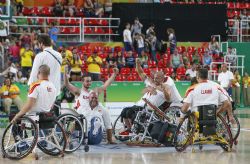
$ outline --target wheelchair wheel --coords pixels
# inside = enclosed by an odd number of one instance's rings
[[[229,125],[232,134],[233,140],[233,141],[235,144],[236,146],[237,144],[237,139],[240,133],[240,124],[238,119],[236,115],[232,115],[234,116],[234,121],[235,119],[236,124],[231,124],[229,120],[230,119],[227,119],[228,127]]]
[[[229,127],[224,118],[219,113],[217,116],[217,121],[218,121],[217,125],[216,130],[218,137],[220,137],[226,140],[227,143],[219,143],[218,145],[222,147],[222,149],[226,151],[230,151],[232,147],[233,141],[233,139],[230,128]]]
[[[176,132],[174,136],[174,144],[176,151],[181,152],[185,150],[190,144],[192,144],[193,137],[195,132],[197,123],[197,119],[194,114],[190,114],[190,115],[185,117],[183,122],[180,122],[177,128]]]
[[[171,123],[170,121],[170,123],[174,124],[178,124],[178,117],[180,117],[180,110],[181,108],[177,106],[171,106],[173,107],[169,107],[166,111],[165,113],[168,118],[170,118]]]
[[[129,137],[127,136],[120,136],[122,135],[118,134],[126,129],[124,124],[123,123],[122,121],[121,123],[121,115],[119,115],[119,117],[115,120],[113,128],[113,134],[116,139],[123,142],[124,141],[130,140],[129,139]]]
[[[3,134],[2,141],[2,149],[3,157],[6,157],[10,159],[18,160],[24,158],[30,154],[34,148],[37,142],[38,138],[38,131],[36,123],[31,119],[25,116],[21,118],[20,119],[16,124],[9,124],[5,130]]]
[[[63,128],[66,134],[67,138],[67,145],[65,151],[67,153],[71,153],[75,151],[80,147],[83,142],[84,136],[84,129],[81,120],[77,117],[72,114],[64,114],[58,117],[58,121]]]
[[[40,150],[46,154],[54,156],[62,155],[63,157],[67,142],[67,138],[65,133],[61,125],[56,121],[55,122],[55,126],[54,128],[46,129],[40,129],[39,132],[39,140],[37,144],[37,145]]]

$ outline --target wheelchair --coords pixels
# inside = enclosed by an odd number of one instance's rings
[[[176,124],[177,124],[177,118],[180,107],[173,106],[172,108],[168,106],[167,105],[167,109],[163,110],[163,111],[149,102],[147,99],[143,99],[147,105],[148,107],[141,109],[143,110],[138,110],[131,129],[132,133],[129,135],[124,136],[120,135],[120,132],[124,131],[126,128],[121,119],[121,115],[115,120],[113,128],[113,134],[117,140],[119,140],[123,142],[125,141],[136,142],[144,144],[148,141],[158,144],[151,136],[149,130],[150,132],[150,126],[160,121],[165,122]]]
[[[84,145],[84,151],[87,152],[89,151],[88,140],[87,126],[87,122],[86,118],[82,115],[79,114],[75,111],[71,109],[65,108],[61,108],[60,103],[58,100],[54,105],[53,109],[57,116],[57,120],[58,122],[63,128],[66,134],[67,138],[67,144],[65,149],[65,153],[71,153],[79,149],[81,145]]]
[[[64,156],[64,152],[66,147],[66,142],[67,140],[66,135],[62,127],[51,112],[47,113],[41,112],[43,113],[39,113],[32,115],[26,115],[17,120],[17,123],[14,124],[10,123],[5,130],[3,134],[1,147],[3,156],[10,159],[19,160],[27,156],[33,152],[37,161],[38,159],[38,155],[36,152],[37,147],[46,154],[54,156]],[[10,121],[14,116],[15,115],[10,115]]]
[[[174,136],[174,143],[176,151],[181,152],[185,150],[188,146],[193,145],[198,145],[200,150],[203,148],[203,145],[208,144],[212,144],[220,146],[223,150],[227,151],[231,151],[232,146],[233,142],[233,138],[229,127],[224,118],[219,114],[216,115],[216,109],[217,109],[215,105],[205,105],[198,107],[198,112],[193,112],[189,111],[186,116],[185,116],[183,121],[180,122],[177,128],[176,132]],[[191,150],[194,151],[194,148]]]

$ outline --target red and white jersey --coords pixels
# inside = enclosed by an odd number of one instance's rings
[[[167,84],[169,86],[170,90],[170,102],[176,103],[180,103],[183,99],[178,91],[174,82],[171,77],[167,77],[167,81],[163,84]]]
[[[188,93],[187,94],[185,100],[184,98],[184,102],[192,104],[191,105],[191,109],[195,108],[199,106],[208,105],[212,105],[212,104],[217,106],[228,99],[228,98],[219,87],[215,84],[208,81],[200,83],[186,92]]]
[[[33,107],[29,113],[45,112],[49,112],[51,109],[56,99],[57,93],[56,87],[55,87],[53,83],[46,80],[42,80],[31,84],[28,95],[28,97],[33,98],[37,99],[36,100],[35,106]]]
[[[88,109],[89,107],[89,96],[92,91],[90,91],[92,90],[88,91],[81,89],[80,95],[76,98],[75,104],[74,107],[79,114],[83,114],[84,110]]]

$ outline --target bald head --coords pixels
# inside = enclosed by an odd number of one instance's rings
[[[39,67],[39,72],[37,73],[43,77],[43,78],[47,78],[50,74],[50,69],[48,65],[42,65]]]
[[[156,73],[155,71],[154,77],[154,81],[156,85],[159,85],[163,83],[164,81],[164,72],[162,71],[157,71]]]
[[[227,70],[227,64],[225,63],[223,64],[222,64],[221,68],[223,72],[226,72]]]

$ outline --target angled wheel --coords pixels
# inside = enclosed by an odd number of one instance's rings
[[[225,144],[224,142],[222,143],[217,144],[222,147],[222,149],[226,151],[230,151],[232,147],[233,143],[233,139],[230,128],[223,117],[219,114],[217,116],[217,121],[218,121],[216,129],[216,132],[218,136],[219,137],[223,138],[226,142]]]
[[[58,117],[58,121],[63,128],[66,134],[67,138],[67,145],[65,151],[67,153],[71,153],[75,151],[80,147],[83,142],[84,136],[84,129],[81,121],[79,118],[72,114],[64,114]]]
[[[17,124],[9,124],[5,130],[3,134],[2,141],[2,152],[4,157],[11,159],[18,160],[24,158],[31,153],[35,146],[37,142],[38,138],[38,130],[36,125],[34,121],[28,117],[24,116],[18,120]]]
[[[182,109],[178,106],[171,106],[173,107],[169,107],[166,111],[165,113],[168,118],[170,119],[170,123],[174,124],[178,124],[178,118],[180,114],[180,109]]]
[[[121,132],[125,130],[126,128],[124,124],[121,120],[121,116],[119,114],[119,117],[115,120],[113,128],[113,134],[116,139],[123,142],[124,141],[130,140],[129,139],[129,137],[127,136],[121,136],[120,133]]]
[[[234,115],[234,119],[236,123],[234,124],[232,124],[229,120],[228,118],[227,121],[227,122],[232,134],[233,140],[233,141],[235,144],[236,146],[237,140],[238,136],[239,138],[240,130],[240,123],[236,115],[234,113],[233,117]]]
[[[46,129],[40,129],[39,132],[39,140],[37,144],[38,148],[46,154],[54,156],[63,155],[64,152],[66,147],[67,142],[67,138],[65,133],[61,125],[56,121],[55,122],[55,126],[54,128]]]
[[[174,136],[174,144],[176,151],[181,152],[185,150],[190,144],[192,144],[193,137],[196,129],[197,120],[194,114],[190,114],[190,115],[185,117],[184,120],[185,121],[180,122],[177,128],[176,132]]]

